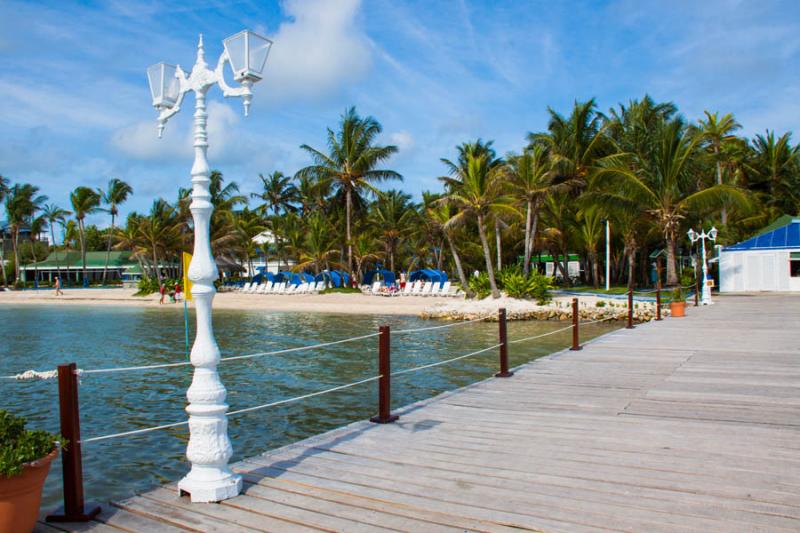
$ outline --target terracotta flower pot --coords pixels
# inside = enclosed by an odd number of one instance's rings
[[[670,315],[673,317],[685,317],[685,312],[686,302],[670,302]]]
[[[41,500],[43,485],[49,471],[51,462],[57,456],[58,452],[55,448],[49,455],[25,465],[21,474],[8,478],[0,476],[0,533],[26,533],[32,531],[37,521]]]

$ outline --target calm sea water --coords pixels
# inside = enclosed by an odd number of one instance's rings
[[[60,306],[26,306],[0,306],[0,376],[31,369],[45,370],[70,361],[85,369],[185,361],[183,313],[175,309]],[[272,402],[377,375],[377,337],[321,349],[224,363],[219,368],[232,410]],[[83,376],[80,388],[82,436],[86,438],[185,420],[185,392],[191,380],[191,366],[155,370]],[[214,327],[223,357],[326,342],[376,332],[379,325],[388,324],[395,330],[435,325],[413,317],[253,312],[215,310]],[[180,479],[188,469],[184,453],[189,434],[184,426],[135,436],[86,444],[82,449],[87,499],[102,500],[124,497],[157,484]],[[230,417],[229,430],[234,449],[233,462],[376,414],[377,385],[373,382],[295,403]],[[497,343],[497,324],[476,324],[392,337],[393,371],[436,362]],[[393,402],[397,407],[489,377],[497,370],[497,353],[493,350],[481,355],[393,379]],[[57,382],[18,382],[0,379],[0,407],[28,418],[29,427],[58,431]],[[535,341],[510,346],[510,362],[513,367],[570,345],[569,330]],[[564,327],[565,323],[509,322],[509,339],[513,340]],[[45,487],[44,508],[61,504],[60,460],[55,463]],[[605,323],[583,327],[584,339],[612,330],[615,326]],[[193,313],[190,322],[193,336]]]

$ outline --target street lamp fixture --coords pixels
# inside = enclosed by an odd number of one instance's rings
[[[693,244],[699,240],[701,240],[703,277],[701,304],[705,305],[709,305],[713,304],[711,297],[711,289],[709,284],[708,267],[706,257],[706,250],[705,243],[706,239],[713,241],[715,241],[719,231],[714,227],[712,227],[707,234],[703,229],[700,234],[691,229],[686,233]]]
[[[191,171],[192,192],[190,208],[194,224],[194,242],[193,257],[188,270],[188,277],[193,283],[191,292],[196,308],[196,337],[190,356],[194,371],[192,382],[187,392],[190,436],[186,454],[192,469],[178,484],[179,492],[189,494],[192,502],[218,502],[238,495],[242,487],[242,478],[234,473],[227,464],[233,452],[227,429],[227,392],[217,372],[220,354],[212,329],[212,302],[216,292],[214,282],[219,276],[210,245],[210,221],[213,210],[210,191],[210,169],[207,158],[207,127],[206,94],[212,86],[218,85],[225,97],[242,97],[246,116],[252,97],[251,85],[260,80],[271,44],[270,40],[249,31],[244,31],[224,40],[224,50],[213,71],[206,64],[202,34],[199,39],[195,63],[188,77],[179,65],[159,63],[148,68],[147,73],[153,105],[158,111],[158,137],[162,135],[166,122],[180,110],[184,96],[191,91],[195,92],[194,139],[195,158]],[[231,63],[234,79],[242,86],[233,88],[226,83],[223,70],[226,63]]]

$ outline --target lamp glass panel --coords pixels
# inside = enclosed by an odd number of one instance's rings
[[[152,98],[154,102],[160,102],[163,96],[163,64],[150,65],[147,69],[147,75]]]
[[[248,42],[248,71],[261,77],[272,43],[270,40],[251,32],[247,32]]]
[[[177,67],[165,64],[164,67],[164,100],[171,105],[177,101],[180,90],[180,81],[176,75],[177,71]]]
[[[246,45],[245,40],[246,36],[244,31],[237,34],[224,40],[224,46],[231,64],[234,74],[234,78],[238,78],[247,68],[247,61],[245,49]]]

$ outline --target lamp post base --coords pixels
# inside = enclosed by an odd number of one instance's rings
[[[230,475],[221,479],[207,480],[190,479],[188,475],[180,481],[178,485],[180,495],[189,495],[192,503],[213,503],[218,502],[238,496],[241,492],[242,488],[242,480],[240,476],[232,473]]]

